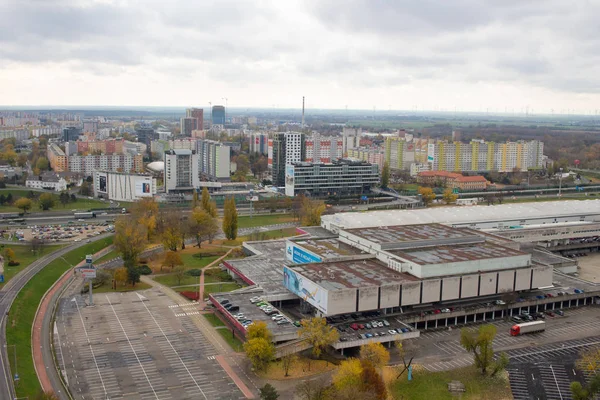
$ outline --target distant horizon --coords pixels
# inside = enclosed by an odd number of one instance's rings
[[[452,115],[497,116],[507,116],[526,119],[534,116],[551,117],[600,117],[596,110],[589,110],[589,114],[574,111],[568,113],[556,112],[558,111],[541,112],[517,110],[453,110],[443,109],[439,110],[433,109],[383,109],[339,108],[308,108],[304,109],[308,116],[312,112],[334,112],[338,113],[357,112],[373,115],[391,115],[395,113],[401,113],[417,115],[433,115],[437,114]],[[225,104],[212,104],[214,105],[170,106],[146,105],[25,105],[0,105],[0,111],[43,111],[50,110],[79,111],[110,110],[133,111],[159,110],[184,112],[189,108],[196,108],[209,109],[214,106]],[[302,113],[301,107],[279,107],[257,106],[230,106],[226,109],[238,112],[245,111],[294,112]]]

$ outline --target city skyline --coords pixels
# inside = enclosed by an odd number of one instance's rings
[[[230,107],[298,108],[303,95],[308,109],[323,109],[489,111],[569,114],[594,112],[593,104],[600,99],[596,50],[599,44],[593,19],[599,6],[587,4],[571,5],[556,1],[544,2],[544,8],[533,2],[482,3],[463,0],[451,4],[367,1],[337,2],[264,2],[228,1],[211,4],[164,4],[160,2],[127,2],[62,0],[42,2],[2,2],[0,12],[7,17],[0,24],[0,106],[27,105],[185,106],[228,103]]]

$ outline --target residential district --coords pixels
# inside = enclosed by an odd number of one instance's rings
[[[484,130],[472,125],[437,124],[435,116],[399,119],[396,127],[382,127],[368,122],[340,123],[337,117],[307,112],[303,107],[288,113],[238,110],[219,105],[181,110],[180,114],[100,111],[0,111],[0,222],[2,257],[0,264],[0,334],[5,344],[0,350],[0,398],[115,399],[434,399],[592,399],[600,386],[600,206],[596,152],[564,154],[558,138],[547,132],[533,135],[531,124],[552,121],[513,121],[520,128]]]

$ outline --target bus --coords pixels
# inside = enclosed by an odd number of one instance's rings
[[[96,213],[94,212],[78,212],[74,213],[74,215],[75,218],[83,219],[96,218]]]

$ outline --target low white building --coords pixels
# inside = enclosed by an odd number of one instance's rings
[[[95,171],[93,179],[94,183],[94,196],[116,201],[126,201],[130,202],[138,200],[145,197],[153,197],[157,191],[157,185],[156,180],[151,174],[136,174],[101,171]]]
[[[67,190],[67,183],[65,179],[56,174],[50,173],[31,177],[26,180],[26,187],[38,189],[44,189],[57,191],[58,192]]]

